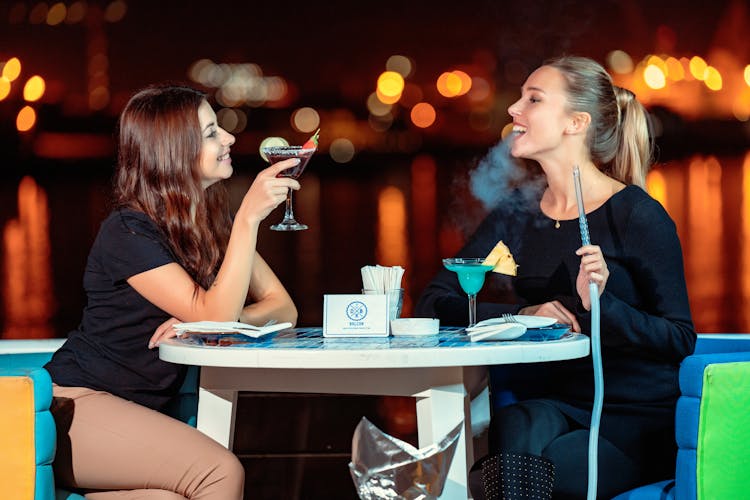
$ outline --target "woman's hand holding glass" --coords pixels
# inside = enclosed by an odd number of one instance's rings
[[[290,177],[276,177],[279,173],[287,169],[292,168],[299,164],[299,159],[289,159],[274,164],[263,170],[258,174],[244,197],[235,219],[243,218],[253,224],[257,224],[264,219],[280,204],[286,201],[288,189],[299,190],[300,186],[298,181]]]
[[[609,272],[601,249],[598,245],[587,245],[580,248],[575,253],[582,257],[576,282],[577,293],[581,299],[583,306],[587,311],[591,309],[591,303],[589,289],[589,283],[593,282],[598,285],[598,290],[600,297],[604,290],[609,276]]]

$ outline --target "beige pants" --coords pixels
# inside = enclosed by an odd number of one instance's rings
[[[55,386],[52,410],[57,425],[58,439],[54,468],[57,484],[62,487],[84,490],[87,499],[96,500],[124,499],[217,500],[241,499],[243,495],[244,469],[235,455],[197,430],[184,423],[150,409],[107,393],[84,388]]]

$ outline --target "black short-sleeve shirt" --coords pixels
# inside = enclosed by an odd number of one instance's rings
[[[157,349],[148,349],[148,342],[157,327],[169,318],[169,314],[149,302],[127,283],[127,279],[135,275],[176,261],[164,235],[146,214],[128,209],[116,209],[104,220],[89,255],[83,278],[87,301],[79,327],[70,334],[67,340],[45,367],[57,385],[83,387],[106,391],[154,409],[161,409],[177,391],[184,377],[184,367],[159,360]]]

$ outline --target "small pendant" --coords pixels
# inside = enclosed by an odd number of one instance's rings
[[[557,229],[561,228],[560,227],[560,221],[558,220],[556,220],[555,227]]]

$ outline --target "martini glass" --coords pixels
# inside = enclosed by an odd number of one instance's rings
[[[481,289],[485,280],[485,273],[493,269],[493,265],[483,265],[484,258],[445,258],[442,262],[447,269],[456,273],[460,284],[463,290],[468,295],[469,307],[469,327],[476,325],[476,295]]]
[[[304,148],[300,146],[270,146],[262,148],[262,151],[271,164],[284,160],[292,158],[298,158],[300,163],[279,173],[277,177],[290,177],[296,179],[300,177],[304,170],[310,158],[316,149],[314,148]],[[309,229],[307,225],[297,222],[295,219],[293,211],[293,189],[288,189],[283,220],[279,223],[271,226],[270,229],[277,231],[296,231]]]

